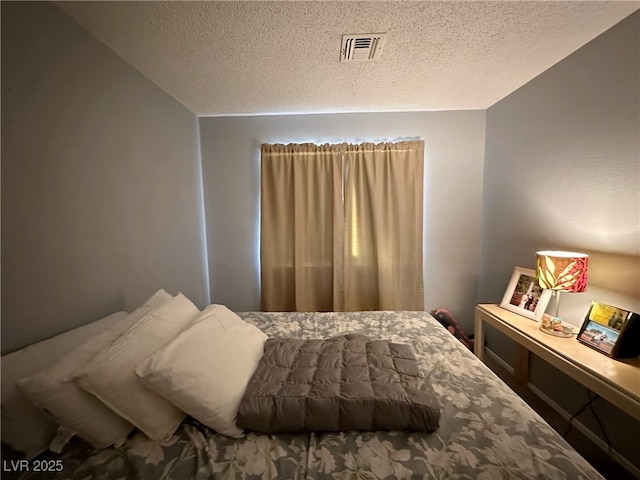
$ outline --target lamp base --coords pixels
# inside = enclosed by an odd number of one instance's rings
[[[545,313],[543,316],[539,326],[539,329],[543,332],[551,335],[560,337],[569,338],[573,336],[574,334],[572,325],[562,322],[561,318],[557,317],[553,317],[550,315]]]

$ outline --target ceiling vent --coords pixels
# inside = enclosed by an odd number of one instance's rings
[[[372,34],[364,34],[342,35],[341,61],[371,61],[379,59],[385,43],[386,33],[376,33]]]

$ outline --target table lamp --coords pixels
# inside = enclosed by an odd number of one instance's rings
[[[537,267],[536,274],[540,288],[552,290],[552,294],[555,298],[555,313],[554,317],[558,319],[559,309],[559,298],[560,292],[568,292],[577,293],[586,291],[587,281],[588,255],[583,253],[560,251],[537,251]]]

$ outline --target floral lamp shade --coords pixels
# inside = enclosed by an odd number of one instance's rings
[[[537,254],[537,271],[536,273],[540,287],[551,290],[576,293],[585,292],[587,284],[588,255],[582,253],[559,251],[539,251]]]

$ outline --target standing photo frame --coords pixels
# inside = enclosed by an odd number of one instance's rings
[[[613,359],[633,357],[640,355],[640,315],[634,312],[613,306],[593,301],[577,336],[578,341],[597,350]]]
[[[500,305],[503,308],[536,321],[540,320],[545,312],[551,296],[551,292],[540,287],[534,270],[516,266]]]

